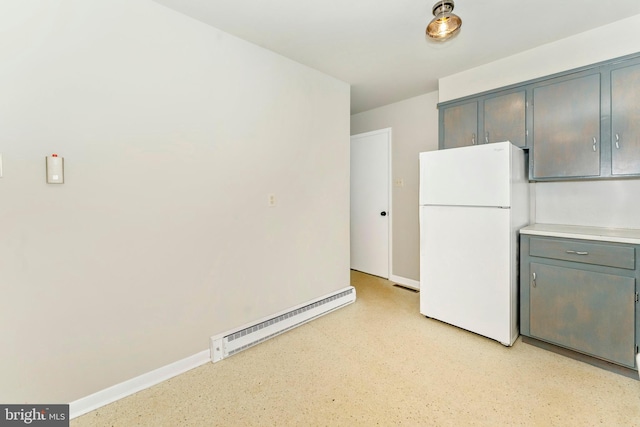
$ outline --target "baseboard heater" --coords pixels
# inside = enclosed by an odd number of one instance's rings
[[[216,362],[285,332],[346,305],[353,303],[356,298],[355,288],[349,287],[342,290],[292,308],[231,331],[211,337],[210,341],[212,361]]]

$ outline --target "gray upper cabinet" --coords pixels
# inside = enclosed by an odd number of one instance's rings
[[[479,97],[470,101],[460,102],[440,108],[440,148],[444,149],[488,143],[510,141],[521,148],[526,146],[526,90],[519,90]]]
[[[611,175],[629,175],[640,174],[640,64],[611,70]]]
[[[483,135],[485,143],[489,143],[506,141],[510,141],[515,145],[521,147],[525,147],[526,143],[526,128],[525,123],[526,113],[526,90],[488,98],[484,102],[484,128]]]
[[[601,117],[600,106],[600,72],[567,78],[562,78],[557,81],[548,82],[533,89],[533,154],[531,163],[533,179],[559,178],[595,177],[600,175],[600,121]]]
[[[443,110],[443,122],[441,125],[441,134],[442,148],[451,148],[474,145],[478,142],[477,136],[478,132],[477,126],[478,120],[478,103],[474,101],[458,105],[448,107]]]
[[[640,177],[640,53],[493,90],[439,104],[439,149],[479,144],[508,141],[528,151],[529,179],[533,181],[549,181],[630,177]]]

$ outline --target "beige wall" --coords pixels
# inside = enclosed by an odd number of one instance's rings
[[[0,180],[0,334],[2,341],[0,372],[0,403],[69,402],[207,349],[208,337],[349,285],[349,85],[212,28],[148,0],[23,0],[0,3],[0,148],[5,174]],[[55,152],[66,159],[65,185],[46,185],[44,156]],[[267,193],[277,194],[277,207],[267,207]]]
[[[439,80],[440,102],[555,73],[625,55],[640,52],[640,14],[615,23],[605,26],[500,60],[447,77]],[[621,180],[559,182],[535,183],[535,222],[611,227],[640,228],[640,197],[640,179],[635,179]]]
[[[485,91],[537,78],[633,53],[640,51],[640,14],[629,18],[555,42],[551,43],[496,61],[439,79],[439,101],[443,102]]]
[[[433,92],[351,116],[351,134],[353,135],[374,130],[392,127],[392,180],[402,179],[405,185],[401,187],[394,184],[392,190],[392,275],[412,280],[419,281],[419,225],[418,206],[419,168],[418,153],[438,149],[438,114],[436,105],[438,98],[437,92]]]

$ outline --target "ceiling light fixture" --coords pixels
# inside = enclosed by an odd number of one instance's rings
[[[433,7],[432,12],[434,17],[428,25],[426,29],[426,33],[430,39],[438,41],[444,41],[450,38],[460,30],[462,23],[461,18],[451,12],[454,10],[454,0],[443,0],[437,2]]]

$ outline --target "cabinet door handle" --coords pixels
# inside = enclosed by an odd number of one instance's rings
[[[532,286],[535,287],[536,287],[536,274],[534,271],[532,274]]]
[[[588,255],[589,253],[585,251],[580,251],[566,250],[566,253],[570,254],[583,255]]]
[[[594,152],[596,152],[597,149],[596,148],[597,141],[596,137],[593,137],[593,147],[592,147]]]
[[[474,132],[472,135],[472,145],[475,145],[476,143],[476,135]]]
[[[489,132],[486,132],[485,141],[487,143],[489,143]]]
[[[619,149],[620,147],[620,138],[618,133],[615,134],[616,141],[615,143],[616,149]]]

